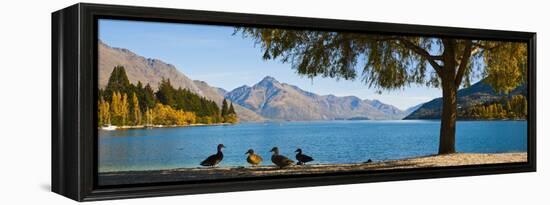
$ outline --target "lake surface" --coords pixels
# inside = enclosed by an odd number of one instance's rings
[[[271,165],[269,149],[275,146],[279,147],[281,154],[294,159],[296,148],[302,148],[305,154],[312,156],[316,160],[312,163],[360,163],[371,159],[375,161],[393,159],[397,159],[436,154],[438,149],[440,121],[427,120],[400,120],[396,121],[332,121],[253,123],[243,123],[235,125],[142,129],[107,131],[99,130],[99,171],[153,170],[192,167],[199,167],[199,163],[207,157],[216,153],[216,146],[221,143],[225,145],[224,159],[218,166],[247,166],[245,153],[250,147],[265,159],[262,165]],[[458,152],[492,153],[513,152],[527,152],[527,121],[457,121],[456,146]]]

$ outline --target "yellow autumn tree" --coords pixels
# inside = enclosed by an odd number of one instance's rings
[[[121,113],[122,125],[127,125],[129,116],[129,107],[128,96],[125,92],[122,98],[121,107],[121,109],[120,107]]]
[[[132,114],[132,121],[133,125],[141,125],[142,123],[142,116],[139,104],[139,101],[135,92],[133,93],[132,102],[133,111]]]
[[[121,118],[120,120],[121,113],[121,109],[120,111],[121,105],[121,100],[120,93],[116,92],[115,92],[112,93],[111,102],[111,114],[112,124],[115,125],[121,125]]]
[[[149,126],[153,125],[154,114],[153,113],[153,109],[151,109],[147,108],[145,114],[145,126]]]
[[[113,92],[111,106],[111,117],[113,125],[123,126],[128,124],[127,123],[129,114],[129,109],[128,96],[124,92],[123,96],[120,92]]]
[[[174,109],[170,106],[161,104],[162,103],[157,103],[153,109],[153,113],[151,114],[153,117],[152,123],[156,125],[186,125],[195,123],[196,119],[195,113],[191,112],[186,112],[182,110],[178,110]]]
[[[195,118],[196,118],[195,113],[191,112],[187,112],[180,110],[175,110],[176,122],[177,125],[183,125],[194,124]]]
[[[109,102],[105,101],[102,97],[98,104],[98,121],[99,119],[98,125],[100,126],[107,125],[111,124],[110,113],[110,107]]]

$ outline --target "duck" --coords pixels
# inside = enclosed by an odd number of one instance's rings
[[[223,157],[222,148],[226,148],[225,147],[223,144],[219,144],[217,147],[217,153],[213,155],[210,156],[200,163],[201,166],[207,166],[211,167],[215,166],[220,163],[223,159]]]
[[[314,160],[313,158],[307,155],[303,154],[302,155],[302,151],[299,147],[295,152],[298,154],[296,154],[296,158],[298,161],[297,165],[304,165],[308,162],[310,162]]]
[[[272,152],[273,152],[273,154],[271,158],[271,160],[274,164],[280,168],[283,168],[291,165],[295,162],[294,161],[282,155],[279,155],[279,151],[278,147],[274,147],[269,151]]]
[[[256,154],[255,154],[253,149],[250,149],[244,154],[248,154],[247,161],[250,164],[254,166],[258,165],[259,164],[263,161],[262,157]]]

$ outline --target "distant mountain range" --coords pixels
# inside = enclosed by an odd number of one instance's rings
[[[159,82],[164,78],[169,79],[174,87],[186,88],[193,92],[221,104],[225,97],[234,103],[237,114],[242,121],[286,120],[293,121],[311,120],[358,119],[384,120],[389,119],[401,119],[409,113],[388,104],[383,103],[377,100],[363,100],[354,96],[339,97],[332,95],[320,95],[305,91],[296,86],[280,82],[268,75],[256,84],[251,86],[244,85],[231,91],[227,91],[221,88],[214,87],[203,81],[193,80],[182,73],[174,66],[159,60],[142,57],[126,49],[111,47],[99,41],[99,88],[104,88],[113,69],[117,65],[124,65],[129,81],[133,83],[142,82],[145,86],[148,82],[156,90]]]
[[[302,90],[296,86],[279,82],[274,77],[267,76],[255,85],[251,86],[242,86],[231,91],[225,95],[226,98],[267,118],[279,120],[323,120],[346,119],[360,118],[377,120],[386,119],[402,119],[406,113],[391,105],[385,104],[377,100],[363,100],[354,96],[339,97],[332,95],[320,95]]]
[[[459,90],[457,94],[458,96],[457,100],[458,108],[466,108],[471,106],[500,100],[503,96],[522,95],[526,96],[527,91],[527,87],[523,85],[516,88],[507,94],[495,92],[491,86],[486,83],[483,80],[478,82],[467,88]],[[403,119],[439,119],[441,115],[442,98],[437,98],[423,104],[413,112]]]
[[[410,116],[409,115],[417,110],[425,104],[426,103],[420,103],[420,104],[410,107],[405,110],[406,116]]]

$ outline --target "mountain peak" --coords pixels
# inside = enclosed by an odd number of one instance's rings
[[[268,76],[264,77],[257,85],[264,86],[272,86],[274,84],[279,84],[279,80],[278,82],[274,77]]]
[[[270,82],[278,82],[274,77],[270,76],[266,76],[260,81],[263,82],[263,81]]]

